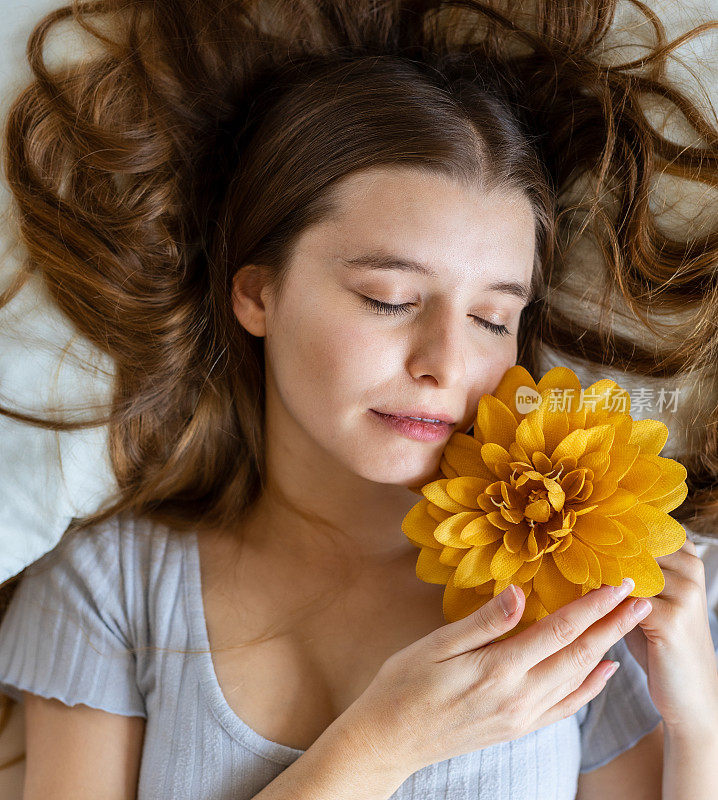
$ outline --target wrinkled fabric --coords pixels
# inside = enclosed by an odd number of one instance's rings
[[[166,528],[121,515],[100,526],[67,537],[25,571],[0,628],[0,690],[22,701],[21,690],[56,698],[69,705],[79,703],[118,714],[140,716],[147,719],[137,800],[217,798],[249,800],[305,751],[266,739],[247,725],[231,710],[218,684],[209,652],[202,598],[196,534],[173,533]],[[448,799],[574,800],[579,773],[596,769],[630,747],[658,724],[661,718],[648,695],[646,677],[622,639],[605,654],[622,665],[599,695],[572,716],[516,739],[432,764],[410,775],[391,797],[400,800]]]

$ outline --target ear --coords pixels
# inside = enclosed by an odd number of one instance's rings
[[[232,283],[232,304],[235,315],[244,328],[251,334],[258,337],[264,337],[266,333],[266,311],[262,297],[266,274],[257,264],[245,264],[234,275]]]

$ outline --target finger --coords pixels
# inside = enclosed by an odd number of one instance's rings
[[[666,581],[663,590],[655,595],[650,596],[648,599],[652,601],[656,599],[660,602],[667,602],[679,600],[691,589],[691,583],[680,573],[672,573],[666,576]]]
[[[625,578],[620,587],[605,585],[591,591],[582,597],[568,603],[507,640],[508,657],[518,666],[526,671],[572,643],[590,626],[616,607],[633,588],[633,581]]]
[[[686,586],[685,582],[698,584],[700,587],[705,587],[705,566],[703,561],[700,557],[691,555],[687,553],[669,563],[659,564],[665,580],[665,584],[669,591],[685,591]],[[684,583],[684,585],[676,587],[676,584]]]
[[[697,555],[697,549],[695,543],[691,539],[687,538],[685,542],[681,549],[684,550],[692,555]]]
[[[566,687],[574,688],[579,685],[586,675],[603,657],[609,648],[622,638],[653,610],[651,609],[640,618],[635,612],[636,599],[629,598],[592,626],[573,643],[529,670],[526,680],[530,690],[543,697],[546,707],[550,707],[566,694]]]
[[[472,613],[458,620],[439,627],[429,635],[438,655],[438,660],[444,660],[476,649],[487,644],[516,626],[520,620],[525,606],[525,596],[522,591],[511,584]],[[509,614],[502,604],[504,600],[511,601],[512,610]]]
[[[655,559],[661,569],[665,569],[680,570],[683,565],[691,564],[702,559],[687,552],[679,550],[672,554],[665,556],[660,556]]]
[[[574,689],[545,711],[537,722],[537,727],[543,727],[571,716],[593,699],[603,690],[610,676],[606,677],[613,663],[609,660],[602,660],[585,678],[578,687]]]
[[[680,549],[674,552],[664,556],[657,557],[656,560],[659,565],[666,564],[670,565],[675,560],[679,560],[686,557],[699,557],[695,543],[687,537]]]

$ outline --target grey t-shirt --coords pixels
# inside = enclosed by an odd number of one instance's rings
[[[210,653],[202,600],[196,533],[175,533],[166,528],[120,514],[104,525],[69,536],[26,569],[0,627],[0,690],[21,701],[21,690],[122,715],[138,715],[147,719],[137,799],[249,800],[305,751],[261,737],[233,712],[219,687]],[[622,639],[605,654],[622,664],[601,693],[573,715],[516,739],[431,764],[410,775],[391,797],[399,800],[502,800],[575,800],[578,774],[602,766],[655,728],[661,718],[649,696],[645,675]]]

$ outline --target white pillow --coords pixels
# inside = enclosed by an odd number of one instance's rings
[[[103,499],[114,490],[115,483],[108,463],[105,427],[62,433],[18,423],[0,414],[0,585],[54,547],[73,517],[94,511]],[[46,405],[57,404],[67,409],[60,414],[76,420],[82,417],[75,410],[90,402],[102,402],[108,395],[111,361],[78,337],[48,297],[41,281],[34,276],[9,305],[0,312],[0,403],[20,411],[41,413]],[[32,77],[25,53],[27,39],[34,25],[47,12],[62,5],[58,0],[26,0],[22,2],[0,1],[3,23],[0,27],[0,102],[3,126],[10,102]],[[17,246],[14,230],[6,222],[10,193],[4,181],[0,185],[0,203],[3,215],[0,243],[0,286],[6,287],[24,251]],[[66,22],[57,26],[60,36],[49,36],[45,53],[49,64],[68,58],[75,59],[87,48],[86,33],[67,35],[70,28]],[[79,358],[90,361],[92,368],[81,368]]]
[[[73,518],[91,512],[116,489],[110,468],[104,427],[75,432],[57,433],[14,422],[0,415],[0,584],[53,548]],[[80,340],[50,303],[39,280],[33,279],[0,315],[0,403],[40,413],[47,403],[62,402],[69,410],[86,400],[100,400],[107,397],[113,364]],[[31,76],[24,54],[29,32],[42,15],[61,3],[44,0],[25,0],[21,3],[3,0],[3,24],[0,28],[0,69],[2,116],[4,122],[9,101]],[[693,68],[709,91],[713,103],[718,96],[718,35],[712,31],[681,47],[679,52],[686,65]],[[718,19],[718,0],[702,0],[693,7],[667,0],[650,4],[664,22],[670,39],[702,21]],[[638,35],[650,36],[650,25],[624,32],[637,15],[630,4],[622,3],[613,27],[622,41],[635,41]],[[48,39],[48,59],[78,56],[86,33]],[[5,255],[0,263],[0,281],[5,284],[16,263],[16,254]],[[689,70],[673,63],[669,72],[688,88],[693,79]],[[638,57],[643,51],[632,46],[614,54],[618,58]],[[542,373],[557,363],[568,363],[566,358],[556,359],[547,351]],[[81,358],[92,356],[93,368],[89,372],[79,366],[72,353]],[[0,201],[4,209],[10,196],[4,184]],[[6,235],[6,249],[12,246],[12,236]],[[629,388],[625,381],[616,376],[619,383]],[[718,602],[718,578],[714,583]]]

